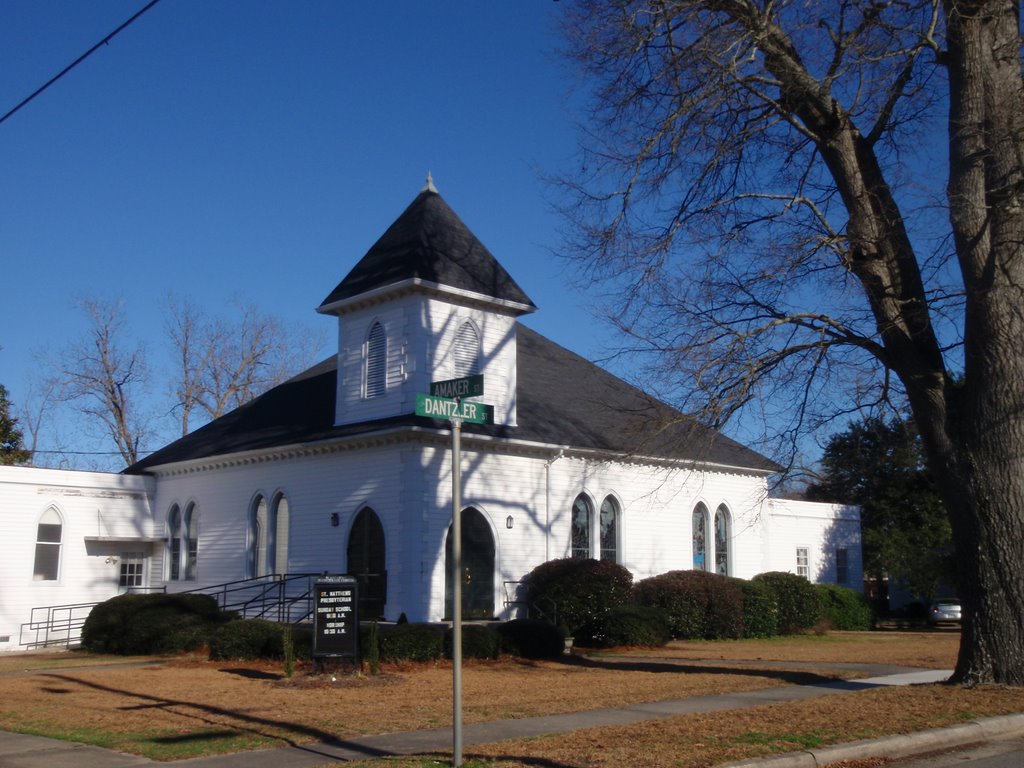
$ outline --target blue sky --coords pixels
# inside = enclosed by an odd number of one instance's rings
[[[593,359],[605,349],[608,331],[590,319],[586,295],[568,288],[566,265],[557,258],[559,222],[542,176],[571,168],[576,140],[573,82],[556,54],[558,2],[339,2],[267,0],[164,0],[0,127],[0,252],[5,280],[6,321],[0,334],[0,378],[17,406],[33,371],[35,349],[61,347],[83,330],[76,297],[123,297],[132,330],[156,354],[164,337],[163,301],[169,289],[217,312],[237,296],[293,323],[323,329],[327,356],[334,326],[313,310],[417,194],[429,169],[442,195],[541,308],[525,322],[559,343]],[[141,8],[145,0],[0,0],[0,114],[8,110]]]

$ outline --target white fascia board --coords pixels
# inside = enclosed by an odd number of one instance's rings
[[[408,289],[417,288],[460,298],[464,300],[500,307],[519,315],[536,312],[536,306],[495,298],[488,295],[456,288],[418,278],[410,278],[405,280],[375,289],[319,307],[315,310],[322,314],[339,315],[364,304],[379,301],[382,297]]]
[[[313,442],[296,443],[268,448],[219,455],[151,467],[148,472],[157,476],[186,474],[231,465],[257,463],[273,460],[278,457],[331,452],[369,443],[377,444],[416,437],[427,438],[447,442],[451,434],[451,429],[437,429],[418,426],[397,426],[387,429]],[[463,445],[486,445],[538,454],[646,464],[767,477],[775,473],[769,470],[688,459],[681,459],[606,451],[470,433],[462,431]]]

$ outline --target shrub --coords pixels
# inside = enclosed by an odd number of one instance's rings
[[[82,646],[91,652],[127,655],[139,655],[159,653],[176,653],[195,649],[208,643],[214,630],[230,618],[219,610],[216,600],[208,595],[194,594],[130,594],[120,595],[97,605],[89,614],[82,631]]]
[[[743,636],[743,591],[734,579],[708,572],[692,570],[688,571],[673,571],[639,581],[634,590],[634,599],[639,605],[659,610],[663,614],[673,637],[688,639],[714,639],[737,638]]]
[[[524,658],[533,659],[544,659],[557,658],[563,655],[565,646],[565,634],[550,622],[537,619],[516,619],[499,625],[497,630],[501,638],[501,648],[504,652]]]
[[[817,591],[822,612],[821,618],[827,622],[831,628],[838,630],[859,631],[871,629],[873,621],[873,612],[868,599],[861,593],[849,588],[830,584],[815,585]]]
[[[501,647],[501,637],[496,630],[488,626],[474,624],[464,625],[462,629],[462,658],[493,659],[498,657]],[[450,627],[445,634],[445,656],[450,659],[453,654],[453,633]]]
[[[445,627],[436,625],[406,623],[380,629],[380,659],[388,661],[429,661],[443,658]]]
[[[736,579],[743,594],[743,631],[744,637],[771,637],[779,634],[779,610],[774,591],[769,585],[761,581],[752,581]]]
[[[821,615],[821,606],[817,590],[806,578],[787,572],[767,572],[754,577],[753,581],[765,584],[773,590],[779,611],[779,631],[784,634],[793,634],[810,629],[818,623]]]
[[[532,618],[546,618],[562,627],[571,635],[586,623],[603,615],[613,608],[626,605],[630,598],[632,576],[628,570],[616,563],[591,559],[565,558],[546,562],[538,566],[526,576],[527,600],[529,604]]]
[[[245,619],[230,622],[219,627],[213,634],[210,640],[210,660],[220,660],[284,659],[284,626],[261,619]]]
[[[662,613],[656,609],[637,606],[625,606],[612,609],[603,616],[592,620],[577,632],[575,640],[580,645],[595,648],[604,648],[620,646],[664,646],[672,637]]]

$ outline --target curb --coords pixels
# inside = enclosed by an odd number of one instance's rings
[[[855,760],[878,757],[903,758],[1018,735],[1024,734],[1024,714],[1014,714],[980,719],[949,727],[881,738],[865,740],[810,750],[723,764],[720,768],[819,768],[844,760]]]

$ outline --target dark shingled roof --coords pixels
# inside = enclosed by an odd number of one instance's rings
[[[488,250],[474,235],[436,191],[428,189],[421,192],[323,302],[319,310],[328,312],[334,303],[411,279],[417,279],[479,294],[503,301],[524,305],[524,311],[533,311],[535,305]]]
[[[776,472],[780,468],[767,458],[714,431],[700,426],[696,421],[520,324],[517,328],[518,427],[466,425],[463,431],[570,448],[688,460]],[[431,428],[448,428],[446,422],[409,415],[338,427],[333,426],[337,359],[333,356],[239,408],[176,441],[125,470],[129,473],[142,473],[160,465],[250,451],[364,435],[395,427],[416,425]]]

